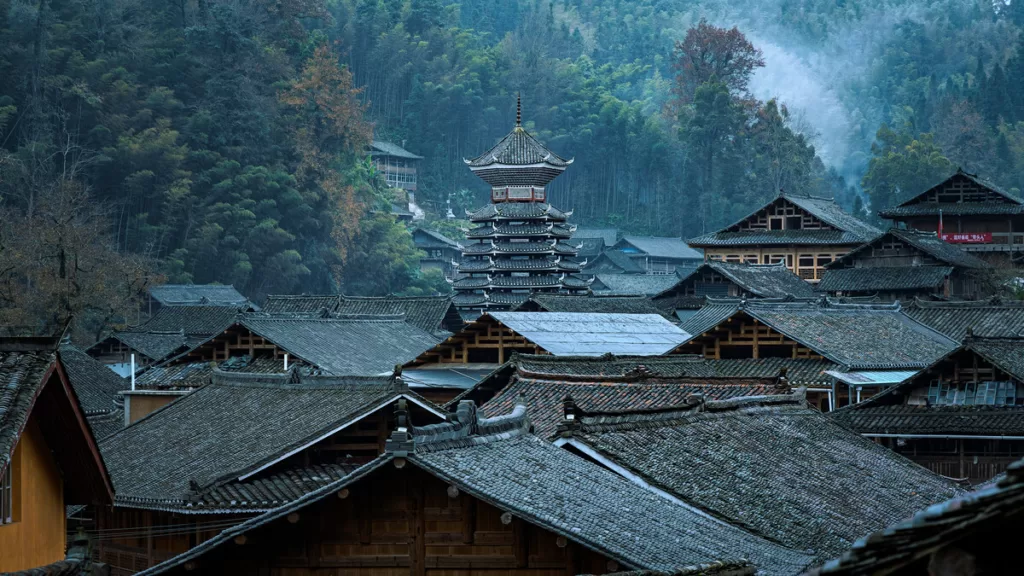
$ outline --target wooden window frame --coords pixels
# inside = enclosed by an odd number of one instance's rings
[[[0,478],[0,526],[4,525],[13,524],[19,520],[18,499],[18,488],[14,479],[18,474],[20,468],[19,463],[20,450],[17,447],[14,452],[14,457],[9,463],[4,473]]]

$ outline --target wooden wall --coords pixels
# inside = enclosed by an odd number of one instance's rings
[[[530,354],[540,354],[546,352],[523,337],[491,318],[483,317],[419,356],[410,366],[429,364],[487,363],[500,364],[510,358],[513,351]]]
[[[16,447],[13,465],[14,511],[14,523],[0,526],[0,572],[19,570],[45,565],[64,558],[66,545],[65,514],[62,476],[47,444],[34,414],[30,419]]]
[[[177,572],[185,574],[223,574],[230,573],[300,575],[434,576],[499,575],[559,576],[585,573],[600,574],[619,569],[618,565],[602,556],[515,517],[507,524],[501,520],[503,511],[463,493],[449,492],[450,486],[409,464],[399,471],[390,464],[359,483],[324,500],[224,544]]]
[[[810,281],[819,281],[824,274],[824,267],[854,249],[857,245],[798,246],[789,245],[754,245],[746,246],[708,247],[704,249],[706,259],[740,263],[759,264],[772,264],[784,262],[789,270],[803,279]]]

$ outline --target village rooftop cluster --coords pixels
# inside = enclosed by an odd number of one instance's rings
[[[57,335],[0,339],[0,570],[23,574],[502,574],[829,575],[928,574],[931,567],[966,563],[987,574],[1017,557],[1013,543],[1024,503],[1024,304],[1010,299],[1003,272],[1024,256],[1024,202],[969,173],[937,174],[935,185],[880,213],[892,226],[880,231],[828,199],[782,193],[750,215],[721,230],[690,239],[623,236],[615,229],[577,229],[570,212],[550,204],[548,184],[572,165],[528,133],[518,119],[509,135],[466,165],[491,187],[490,202],[466,215],[472,226],[461,243],[422,228],[414,234],[426,267],[439,267],[451,278],[454,296],[376,297],[277,294],[253,303],[229,286],[164,285],[150,289],[146,321],[80,350]],[[372,155],[393,187],[415,191],[417,156],[390,142],[375,142]]]

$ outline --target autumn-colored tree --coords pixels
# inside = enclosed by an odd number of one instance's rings
[[[333,226],[331,235],[338,253],[343,261],[359,228],[359,222],[366,210],[366,200],[360,192],[364,185],[346,173],[345,168],[351,168],[357,156],[366,149],[372,136],[372,127],[364,118],[365,107],[359,100],[361,89],[354,88],[352,75],[348,69],[340,65],[338,55],[328,45],[320,45],[305,63],[299,77],[281,96],[282,102],[296,111],[292,123],[296,149],[299,155],[296,177],[305,188],[323,196],[330,208]],[[336,276],[341,272],[335,269]]]
[[[753,46],[737,28],[728,29],[715,27],[702,18],[697,26],[689,29],[683,40],[675,42],[673,69],[676,75],[672,92],[676,106],[691,104],[698,87],[715,77],[727,87],[733,96],[744,97],[747,93],[749,79],[755,69],[765,65],[762,52]]]

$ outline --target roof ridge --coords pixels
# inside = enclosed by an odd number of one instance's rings
[[[511,413],[486,418],[478,411],[475,403],[471,400],[460,400],[454,413],[450,413],[446,422],[418,427],[411,424],[406,403],[400,400],[396,407],[396,429],[386,443],[385,451],[399,457],[418,452],[433,452],[504,440],[528,434],[531,428],[524,399],[519,397]]]

